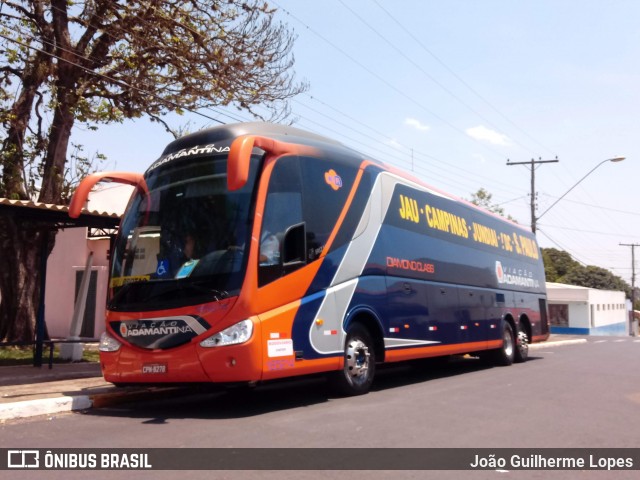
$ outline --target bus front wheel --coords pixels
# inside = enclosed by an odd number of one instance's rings
[[[348,330],[344,353],[344,368],[334,374],[331,379],[334,390],[340,395],[351,396],[359,395],[367,393],[372,385],[375,374],[375,355],[374,344],[371,336],[366,328],[360,324],[355,324]]]

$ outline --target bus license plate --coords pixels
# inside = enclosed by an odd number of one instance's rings
[[[145,374],[162,374],[167,373],[167,365],[165,364],[144,364],[142,367],[142,373]]]

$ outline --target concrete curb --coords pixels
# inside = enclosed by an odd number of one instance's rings
[[[89,396],[83,395],[77,396],[66,396],[31,400],[12,403],[0,404],[0,421],[34,416],[45,415],[83,409],[91,408],[92,402]]]
[[[43,415],[49,415],[73,411],[115,406],[124,403],[144,400],[153,397],[154,399],[165,398],[169,396],[187,392],[187,389],[179,387],[150,387],[142,390],[138,389],[130,391],[118,391],[88,395],[79,395],[54,397],[0,404],[0,423],[8,420],[25,418]]]
[[[151,387],[142,389],[133,387],[129,391],[125,387],[116,391],[89,395],[63,396],[0,404],[0,423],[9,420],[81,410],[110,407],[129,402],[140,401],[153,397],[155,399],[182,394],[188,394],[191,390],[181,387]],[[535,350],[553,346],[573,345],[587,343],[587,339],[569,339],[531,344],[529,348]]]
[[[528,349],[542,349],[551,346],[560,346],[569,345],[582,344],[587,343],[587,339],[568,339],[566,340],[562,340],[549,342],[545,342],[530,344]]]

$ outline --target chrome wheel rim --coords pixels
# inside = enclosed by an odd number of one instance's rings
[[[361,339],[353,339],[346,345],[345,356],[345,371],[354,382],[360,383],[366,381],[369,371],[370,353],[366,344]]]
[[[528,338],[527,333],[522,330],[518,332],[518,345],[517,345],[519,350],[522,354],[526,354],[528,351],[529,346],[528,343]]]
[[[507,356],[511,356],[513,354],[514,346],[513,342],[513,338],[509,330],[505,329],[503,336],[503,348],[504,352]]]

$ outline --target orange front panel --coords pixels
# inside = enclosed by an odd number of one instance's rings
[[[253,319],[254,327],[253,335],[249,341],[243,344],[209,348],[197,346],[197,350],[202,366],[208,377],[207,381],[216,382],[245,382],[260,381],[262,377],[262,360],[261,325],[257,319]]]
[[[159,383],[208,382],[209,379],[202,368],[193,345],[189,344],[169,351],[153,350],[146,351],[142,349],[123,345],[118,352],[101,353],[101,362],[103,366],[103,372],[106,380],[115,383]]]
[[[263,379],[266,380],[306,374],[323,372],[338,369],[340,365],[340,357],[334,357],[311,360],[300,359],[296,360],[295,351],[295,346],[292,339],[292,325],[301,303],[300,300],[281,307],[277,308],[260,316],[263,338]]]

